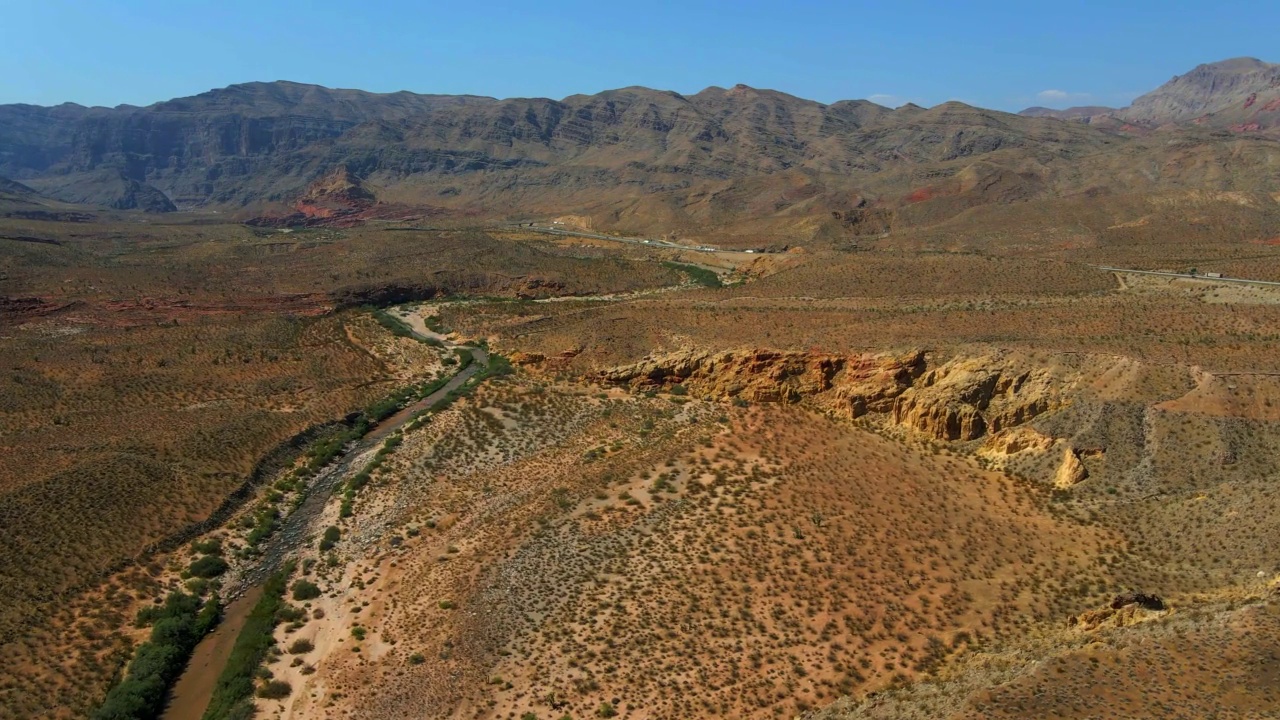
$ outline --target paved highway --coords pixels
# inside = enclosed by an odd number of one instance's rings
[[[1280,282],[1256,280],[1226,277],[1207,277],[1203,275],[1195,275],[1183,273],[1138,270],[1105,266],[1090,266],[1103,271],[1148,275],[1214,282],[1221,282],[1268,286],[1280,286]]]

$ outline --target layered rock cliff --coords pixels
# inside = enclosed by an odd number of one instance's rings
[[[713,353],[686,352],[651,358],[635,364],[598,373],[597,380],[642,389],[659,389],[680,385],[694,395],[713,398],[739,398],[760,402],[795,402],[806,398],[820,407],[854,418],[875,414],[890,422],[941,440],[970,441],[1014,427],[1065,403],[1062,387],[1069,381],[1050,369],[1028,366],[1025,359],[998,354],[939,362],[921,350],[900,355],[846,355],[769,350],[744,350]]]

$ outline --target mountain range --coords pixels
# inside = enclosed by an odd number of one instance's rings
[[[0,105],[0,175],[60,201],[156,212],[215,207],[247,218],[313,218],[317,188],[335,182],[357,189],[358,202],[344,204],[349,193],[328,196],[322,216],[402,217],[519,218],[543,214],[569,214],[590,226],[639,232],[820,233],[861,224],[871,233],[889,221],[931,223],[983,204],[1051,197],[1159,192],[1194,185],[1211,191],[1280,192],[1272,169],[1280,154],[1280,65],[1239,58],[1201,66],[1136,99],[1129,108],[1029,109],[1016,115],[949,102],[927,109],[909,104],[893,110],[861,99],[825,104],[770,90],[712,87],[693,95],[634,87],[554,100],[363,92],[287,82],[247,83],[143,107]]]

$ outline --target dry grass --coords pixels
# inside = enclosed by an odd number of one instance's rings
[[[990,642],[1099,601],[1108,585],[1098,555],[1114,551],[1108,532],[1048,517],[1027,488],[951,454],[928,455],[803,410],[774,407],[746,410],[659,398],[602,398],[510,385],[490,390],[405,441],[388,476],[369,493],[346,536],[346,569],[328,578],[334,599],[370,634],[358,654],[334,644],[298,700],[286,706],[292,716],[392,716],[410,709],[437,708],[432,716],[588,715],[613,698],[652,717],[790,715],[860,689],[897,683],[929,671],[968,642]],[[543,422],[559,434],[548,442],[541,432]],[[429,659],[420,666],[407,660],[417,652]],[[377,684],[376,698],[358,689]]]
[[[1280,608],[1274,588],[1256,585],[1193,609],[1174,608],[1172,613],[1139,613],[1129,616],[1130,625],[1108,625],[1086,630],[1061,626],[1010,644],[1001,651],[967,653],[957,659],[940,678],[862,700],[848,698],[810,716],[814,720],[950,718],[1097,717],[1114,716],[1140,718],[1271,717],[1275,714],[1280,667],[1276,662],[1275,647],[1280,638]]]
[[[62,244],[10,243],[0,261],[8,297],[29,298],[0,324],[0,579],[0,718],[82,714],[125,657],[131,615],[174,581],[163,557],[109,575],[152,543],[209,514],[270,447],[311,425],[337,418],[440,366],[433,349],[391,336],[359,312],[326,314],[335,306],[463,293],[505,300],[441,305],[444,324],[503,349],[545,354],[544,377],[498,381],[408,434],[341,519],[336,500],[321,523],[342,528],[332,554],[308,549],[309,575],[327,593],[279,638],[305,637],[316,649],[272,666],[294,693],[261,704],[291,717],[394,715],[427,707],[468,717],[590,717],[606,702],[648,717],[790,715],[866,689],[895,687],[935,671],[942,679],[978,646],[998,653],[1125,588],[1149,589],[1195,605],[1275,564],[1278,386],[1279,307],[1264,295],[1119,280],[1080,263],[1210,270],[1280,279],[1280,247],[1255,242],[1275,229],[1263,211],[1109,203],[1104,212],[1066,201],[965,213],[933,225],[922,214],[913,233],[857,239],[857,253],[813,247],[788,255],[718,257],[749,280],[736,288],[652,290],[681,282],[646,250],[463,231],[416,232],[363,229],[275,233],[222,224],[90,225],[4,221],[6,233],[56,238]],[[737,408],[679,397],[628,396],[577,385],[575,375],[666,350],[749,347],[859,352],[928,347],[947,357],[1004,348],[1127,358],[1070,390],[1067,406],[1032,423],[1042,433],[1087,450],[1088,481],[1053,498],[1037,486],[1052,476],[1057,456],[1020,455],[1006,466],[1015,479],[981,468],[960,445],[943,451],[787,407]],[[1224,682],[1255,689],[1270,659],[1244,636],[1271,637],[1272,610],[1253,610],[1160,639],[1153,648],[1071,655],[1019,678],[970,713],[1101,712],[1067,696],[1088,679],[1109,686],[1125,709],[1170,707],[1169,714],[1267,712],[1266,692],[1218,693],[1219,706],[1156,697],[1185,677],[1199,695]],[[1243,668],[1187,666],[1197,647],[1215,647]],[[1124,663],[1136,656],[1166,669],[1130,678]],[[985,687],[977,681],[945,691],[959,703]],[[533,301],[557,294],[613,295],[611,300]]]
[[[394,338],[359,312],[327,313],[344,304],[463,291],[492,294],[630,291],[677,278],[663,267],[636,267],[624,260],[582,260],[540,247],[501,245],[480,232],[311,231],[285,234],[207,222],[87,224],[3,220],[1,231],[16,235],[47,237],[61,244],[7,242],[0,263],[7,298],[26,298],[0,319],[0,449],[0,598],[1,716],[80,712],[103,689],[115,666],[98,662],[64,663],[63,658],[116,645],[111,626],[86,619],[107,640],[90,642],[69,633],[79,621],[62,617],[62,609],[88,610],[104,591],[98,584],[142,555],[147,547],[209,516],[241,484],[268,451],[307,428],[331,422],[440,367],[433,350],[411,340]],[[151,598],[140,582],[117,606]]]

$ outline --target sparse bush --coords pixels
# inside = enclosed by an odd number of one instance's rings
[[[319,551],[323,553],[328,551],[334,547],[341,537],[341,531],[335,526],[330,526],[325,529],[319,545]]]
[[[316,584],[304,579],[300,579],[293,584],[292,589],[292,596],[295,601],[305,601],[317,598],[321,596],[321,590]]]
[[[215,597],[201,605],[198,598],[181,593],[172,593],[163,606],[146,613],[146,619],[153,623],[150,638],[138,648],[123,680],[109,691],[102,705],[92,713],[93,720],[123,720],[135,718],[158,718],[163,710],[168,691],[182,671],[199,640],[212,629],[220,615],[220,607]],[[144,619],[140,612],[139,621]]]
[[[270,680],[259,687],[256,693],[257,697],[265,699],[282,699],[288,697],[292,691],[291,685],[285,681],[277,680]]]
[[[191,564],[190,569],[192,575],[198,578],[202,578],[207,579],[219,576],[226,572],[229,566],[226,561],[219,556],[215,555],[206,555],[201,557]]]
[[[302,621],[306,616],[306,612],[301,608],[283,602],[277,613],[277,622],[290,622],[290,623]]]
[[[220,538],[212,538],[202,541],[193,541],[191,545],[191,550],[196,553],[211,555],[218,555],[222,554],[222,546]]]

